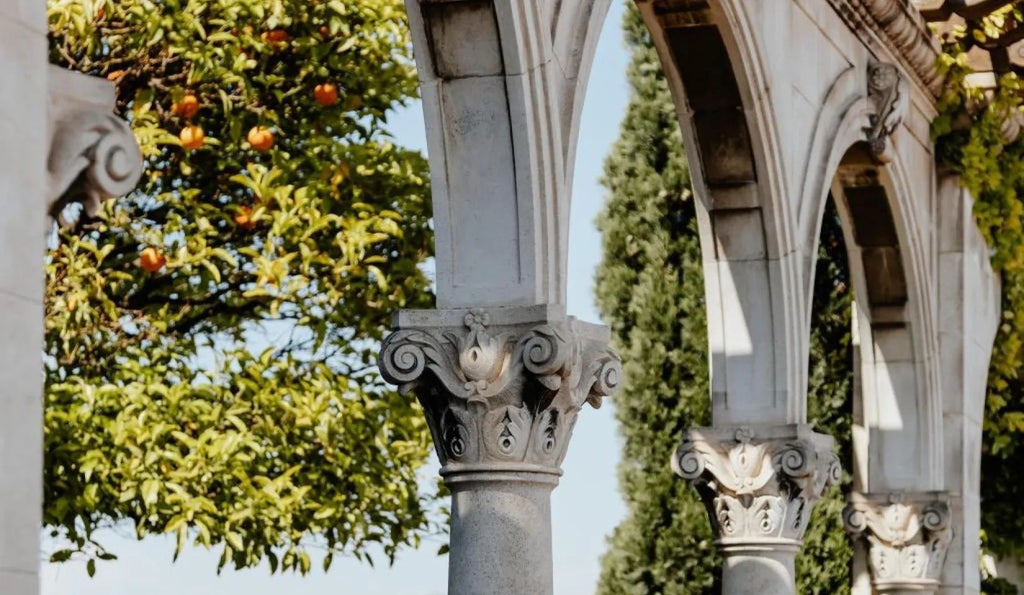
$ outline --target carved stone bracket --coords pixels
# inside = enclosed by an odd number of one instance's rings
[[[890,48],[909,73],[931,92],[933,98],[939,98],[945,78],[938,68],[938,58],[940,51],[940,44],[921,15],[912,3],[905,1],[881,0],[828,0],[853,31],[869,47],[875,45],[877,39]]]
[[[952,538],[950,523],[950,510],[946,496],[941,493],[906,494],[902,493],[861,495],[851,494],[843,516],[846,529],[854,539],[863,541],[867,545],[869,567],[873,584],[878,592],[933,591],[938,588],[948,546]]]
[[[871,124],[869,128],[865,129],[872,152],[879,161],[886,163],[892,161],[889,151],[889,140],[901,124],[907,105],[909,91],[898,67],[892,64],[874,63],[869,67],[868,78],[868,97],[874,112],[870,119]]]
[[[725,548],[755,545],[771,545],[796,550],[800,545],[815,503],[828,487],[841,481],[841,470],[831,437],[813,432],[805,426],[792,425],[776,427],[743,427],[731,429],[694,429],[687,432],[672,462],[674,471],[695,486],[706,505],[719,545]]]
[[[449,480],[466,473],[523,471],[548,475],[553,483],[557,478],[578,413],[585,402],[599,408],[603,397],[613,394],[621,378],[621,362],[608,345],[608,329],[570,319],[551,306],[468,310],[408,311],[398,314],[396,330],[383,344],[379,364],[384,379],[399,386],[402,393],[414,392],[424,406],[444,475]]]
[[[63,210],[72,203],[82,204],[86,218],[94,216],[99,210],[102,200],[123,195],[134,189],[143,171],[143,160],[137,142],[126,122],[114,115],[115,100],[113,86],[107,81],[51,66],[49,73],[50,87],[50,147],[47,166],[49,179],[47,210],[51,218],[59,221],[64,227],[71,224],[62,217]]]

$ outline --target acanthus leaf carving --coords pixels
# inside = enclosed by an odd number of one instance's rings
[[[742,427],[735,429],[694,429],[687,433],[673,460],[673,470],[695,486],[703,499],[720,545],[729,546],[761,540],[779,540],[799,545],[808,524],[812,507],[828,487],[839,482],[841,475],[838,459],[832,451],[833,443],[830,437],[814,433],[799,426],[785,426],[778,428],[756,428]]]
[[[424,406],[445,475],[467,467],[525,465],[557,472],[580,409],[587,402],[599,407],[602,398],[615,392],[621,373],[621,364],[603,337],[595,337],[594,327],[563,316],[541,316],[539,320],[505,322],[511,309],[495,309],[494,315],[485,310],[445,311],[417,314],[433,321],[422,325],[405,325],[387,338],[382,347],[379,363],[383,379],[398,385],[403,393],[414,393]],[[453,324],[454,314],[460,314],[461,324]]]
[[[862,540],[867,546],[869,568],[874,586],[880,592],[903,592],[907,590],[934,590],[939,584],[948,546],[952,539],[949,504],[943,493],[924,493],[918,494],[898,493],[861,495],[852,493],[843,515],[845,528],[853,539]]]

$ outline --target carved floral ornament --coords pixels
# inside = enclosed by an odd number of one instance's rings
[[[868,561],[873,583],[880,592],[912,590],[932,590],[938,586],[952,534],[949,507],[942,494],[924,494],[916,495],[896,493],[864,496],[853,493],[843,515],[845,528],[853,537],[864,541],[868,549]]]
[[[380,358],[380,369],[385,380],[398,385],[403,393],[414,392],[424,406],[445,476],[467,470],[530,470],[557,475],[578,413],[585,402],[599,408],[603,397],[612,395],[619,383],[622,365],[605,340],[585,331],[595,328],[567,318],[520,323],[492,323],[490,313],[480,310],[465,311],[461,325],[430,325],[419,328],[403,328],[385,339]]]
[[[786,426],[779,428],[697,429],[688,431],[672,462],[674,471],[695,486],[704,501],[720,545],[726,546],[759,543],[789,544],[797,549],[807,527],[814,504],[829,486],[837,484],[841,478],[841,469],[830,437],[812,432],[801,426]]]

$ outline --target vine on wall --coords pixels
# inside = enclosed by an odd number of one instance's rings
[[[945,52],[939,60],[948,81],[938,106],[940,114],[932,126],[940,163],[960,175],[961,183],[975,198],[974,212],[979,228],[992,250],[992,266],[1002,278],[1002,320],[991,358],[984,428],[982,474],[982,522],[988,546],[996,555],[1024,557],[1024,519],[1013,511],[1024,498],[1024,488],[1016,475],[1024,463],[1024,376],[1020,373],[1024,350],[1024,134],[1020,133],[1024,116],[1024,82],[1016,73],[1002,74],[994,91],[973,84],[967,53],[972,46],[989,47],[1009,32],[1024,26],[1022,3],[1016,2],[976,22],[953,29],[944,38]]]

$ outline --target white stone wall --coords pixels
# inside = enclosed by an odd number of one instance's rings
[[[33,595],[38,592],[39,544],[42,492],[42,379],[41,360],[43,327],[44,233],[47,188],[46,167],[48,145],[47,98],[47,57],[45,3],[41,0],[3,0],[0,4],[0,196],[0,242],[0,387],[0,526],[0,591],[7,595]]]

